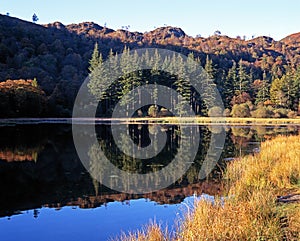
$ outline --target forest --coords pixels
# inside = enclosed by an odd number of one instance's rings
[[[288,117],[293,118],[299,114],[300,62],[299,54],[300,50],[300,34],[293,34],[279,41],[265,36],[248,39],[238,36],[231,38],[217,31],[207,38],[189,36],[180,28],[171,26],[161,27],[145,33],[133,32],[123,29],[115,30],[89,22],[67,25],[57,22],[45,25],[27,22],[16,18],[0,15],[0,80],[1,84],[0,107],[1,117],[71,117],[74,100],[81,85],[87,76],[91,77],[90,91],[97,96],[97,84],[93,70],[108,58],[114,59],[119,55],[139,48],[159,48],[171,50],[192,58],[203,67],[219,91],[224,103],[224,112],[225,116],[242,117],[273,117],[277,118]],[[209,111],[195,92],[184,79],[162,72],[151,69],[140,73],[134,73],[120,77],[110,94],[111,98],[105,97],[101,103],[103,116],[110,116],[113,105],[132,87],[148,83],[164,84],[184,95],[189,101],[197,115],[207,115]],[[168,111],[160,107],[146,106],[139,115],[146,116],[169,115]],[[38,95],[39,102],[33,102],[31,96],[32,92]],[[218,110],[211,110],[213,114],[220,114]],[[169,59],[170,63],[175,60],[178,64],[178,59]],[[36,103],[41,103],[37,108]],[[98,81],[102,82],[98,75]],[[24,84],[27,80],[30,84]]]
[[[131,98],[124,101],[124,96],[133,89],[137,87],[150,84],[159,85],[163,85],[173,89],[178,92],[183,99],[192,107],[195,114],[201,116],[222,116],[268,118],[295,118],[299,107],[300,75],[300,68],[293,69],[289,66],[286,67],[285,74],[281,74],[270,72],[268,78],[266,71],[263,71],[262,78],[256,77],[253,69],[248,69],[242,58],[238,63],[232,60],[232,65],[226,72],[215,65],[208,55],[204,66],[204,70],[205,76],[192,76],[192,71],[196,71],[194,64],[200,62],[199,58],[195,58],[193,52],[189,53],[186,61],[179,55],[161,57],[158,50],[155,51],[154,56],[150,56],[147,51],[139,57],[137,51],[130,52],[129,48],[124,48],[121,57],[111,51],[108,59],[104,65],[102,54],[98,51],[98,45],[96,42],[90,63],[90,77],[88,86],[91,93],[100,100],[100,115],[110,116],[116,104],[122,99],[124,108],[134,109],[135,102],[141,102],[140,97],[136,99]],[[195,78],[199,83],[204,82],[208,79],[213,80],[209,84],[216,88],[221,96],[224,106],[215,106],[214,103],[206,103],[216,98],[208,91],[203,91],[202,96],[190,85],[190,78]],[[154,105],[142,107],[136,114],[143,116],[150,116],[154,117],[165,116],[167,110],[162,106]],[[168,101],[174,109],[178,109],[180,116],[185,111],[182,107],[180,98]],[[141,61],[143,66],[153,66],[142,70],[131,72],[130,70],[135,68]],[[112,78],[113,75],[115,80],[111,86],[107,89],[108,78]],[[154,103],[157,96],[157,91],[155,88],[151,95]],[[165,69],[178,74],[174,75],[160,69]],[[122,76],[115,76],[110,73],[122,73]],[[171,93],[165,93],[172,98]],[[199,88],[204,90],[203,85]]]

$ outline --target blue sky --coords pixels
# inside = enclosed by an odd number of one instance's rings
[[[300,32],[300,1],[294,0],[251,0],[247,1],[241,0],[212,0],[208,1],[194,0],[172,0],[174,1],[160,0],[145,1],[129,0],[125,1],[109,0],[105,1],[99,0],[86,0],[82,2],[72,0],[0,0],[0,13],[5,15],[8,11],[11,16],[30,21],[33,13],[36,13],[40,19],[38,23],[47,23],[56,21],[60,21],[64,24],[75,23],[86,21],[93,21],[103,26],[105,22],[109,28],[118,29],[125,25],[130,25],[130,31],[139,31],[141,32],[150,31],[157,27],[168,25],[180,27],[189,35],[194,36],[198,34],[205,37],[213,34],[215,30],[219,30],[224,34],[233,37],[246,35],[247,37],[264,35],[273,37],[278,40],[292,33]]]

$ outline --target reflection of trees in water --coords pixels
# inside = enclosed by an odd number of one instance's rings
[[[153,183],[158,186],[161,184],[158,182],[179,183],[185,182],[190,183],[198,182],[198,175],[201,168],[209,146],[211,136],[210,131],[206,128],[196,126],[188,127],[152,125],[128,125],[128,131],[129,135],[136,145],[143,147],[149,145],[149,135],[153,135],[154,139],[160,130],[167,135],[166,143],[161,152],[153,158],[145,159],[134,158],[134,150],[131,144],[126,141],[127,139],[121,134],[120,142],[122,143],[122,149],[126,152],[132,155],[127,155],[117,148],[109,131],[105,130],[100,130],[97,132],[98,142],[93,145],[89,150],[90,164],[90,170],[93,176],[100,180],[110,171],[108,166],[104,165],[101,159],[103,157],[98,148],[100,147],[102,151],[110,162],[118,168],[126,172],[143,174],[148,173],[153,173],[153,176],[145,176],[143,185],[148,186]],[[198,150],[195,158],[193,158],[189,148],[183,148],[194,144],[198,136],[200,136],[200,141]],[[111,181],[124,180],[122,186],[130,185],[128,177],[124,176],[121,177],[112,175]],[[175,165],[169,165],[175,157],[181,160]],[[177,173],[186,173],[178,180],[175,179]],[[212,130],[217,133],[221,131],[217,127]],[[132,182],[139,184],[139,178]],[[159,149],[153,142],[154,150]],[[211,142],[214,146],[214,141]],[[169,168],[163,168],[167,166]],[[130,178],[134,178],[132,175]]]
[[[234,145],[233,146],[235,150],[233,156],[242,156],[251,152],[256,151],[249,149],[249,143],[255,143],[259,145],[259,143],[266,140],[266,139],[270,139],[280,134],[283,135],[290,135],[299,133],[299,127],[295,126],[269,126],[256,125],[252,126],[239,127],[241,126],[232,127],[229,131],[232,141]]]
[[[255,133],[256,134],[258,139],[262,141],[269,139],[279,134],[285,135],[296,134],[299,132],[299,128],[296,126],[289,125],[287,126],[262,126],[256,125],[258,126],[252,126],[251,128]]]

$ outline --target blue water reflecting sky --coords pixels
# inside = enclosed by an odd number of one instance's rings
[[[34,217],[34,210],[30,210],[9,218],[0,218],[0,228],[1,240],[6,241],[24,240],[39,241],[61,241],[70,240],[77,241],[87,240],[91,241],[95,240],[106,240],[122,233],[122,231],[126,232],[138,229],[154,220],[159,223],[172,229],[175,220],[178,219],[187,208],[187,206],[192,206],[194,199],[193,197],[188,197],[181,204],[169,205],[159,205],[152,201],[146,199],[132,200],[126,203],[118,202],[113,202],[95,209],[81,209],[77,207],[64,207],[60,210],[56,210],[52,208],[44,208],[38,209],[39,213],[37,218]]]

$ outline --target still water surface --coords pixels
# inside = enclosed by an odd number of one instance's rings
[[[290,135],[299,133],[300,127],[294,126],[245,126],[226,128],[226,143],[222,154],[217,166],[206,180],[198,180],[198,174],[209,144],[212,128],[207,126],[193,126],[194,132],[200,135],[201,140],[198,152],[194,162],[185,175],[168,188],[151,193],[138,195],[121,193],[111,190],[92,178],[83,166],[76,153],[73,142],[71,126],[64,124],[46,124],[30,125],[24,125],[4,126],[0,127],[0,236],[2,241],[19,240],[90,240],[106,240],[122,233],[138,229],[152,220],[175,231],[174,222],[181,217],[188,206],[192,206],[195,198],[210,198],[221,193],[222,187],[218,180],[221,176],[221,171],[232,158],[259,151],[260,142],[278,135]],[[160,155],[150,161],[129,158],[117,148],[111,135],[110,125],[98,125],[96,129],[99,145],[111,159],[112,163],[122,169],[144,173],[150,172],[167,165],[171,160],[178,147],[178,134],[181,129],[177,126],[167,126],[132,125],[127,126],[135,143],[144,146],[149,144],[148,134],[157,131],[163,131],[168,135],[167,142]]]

